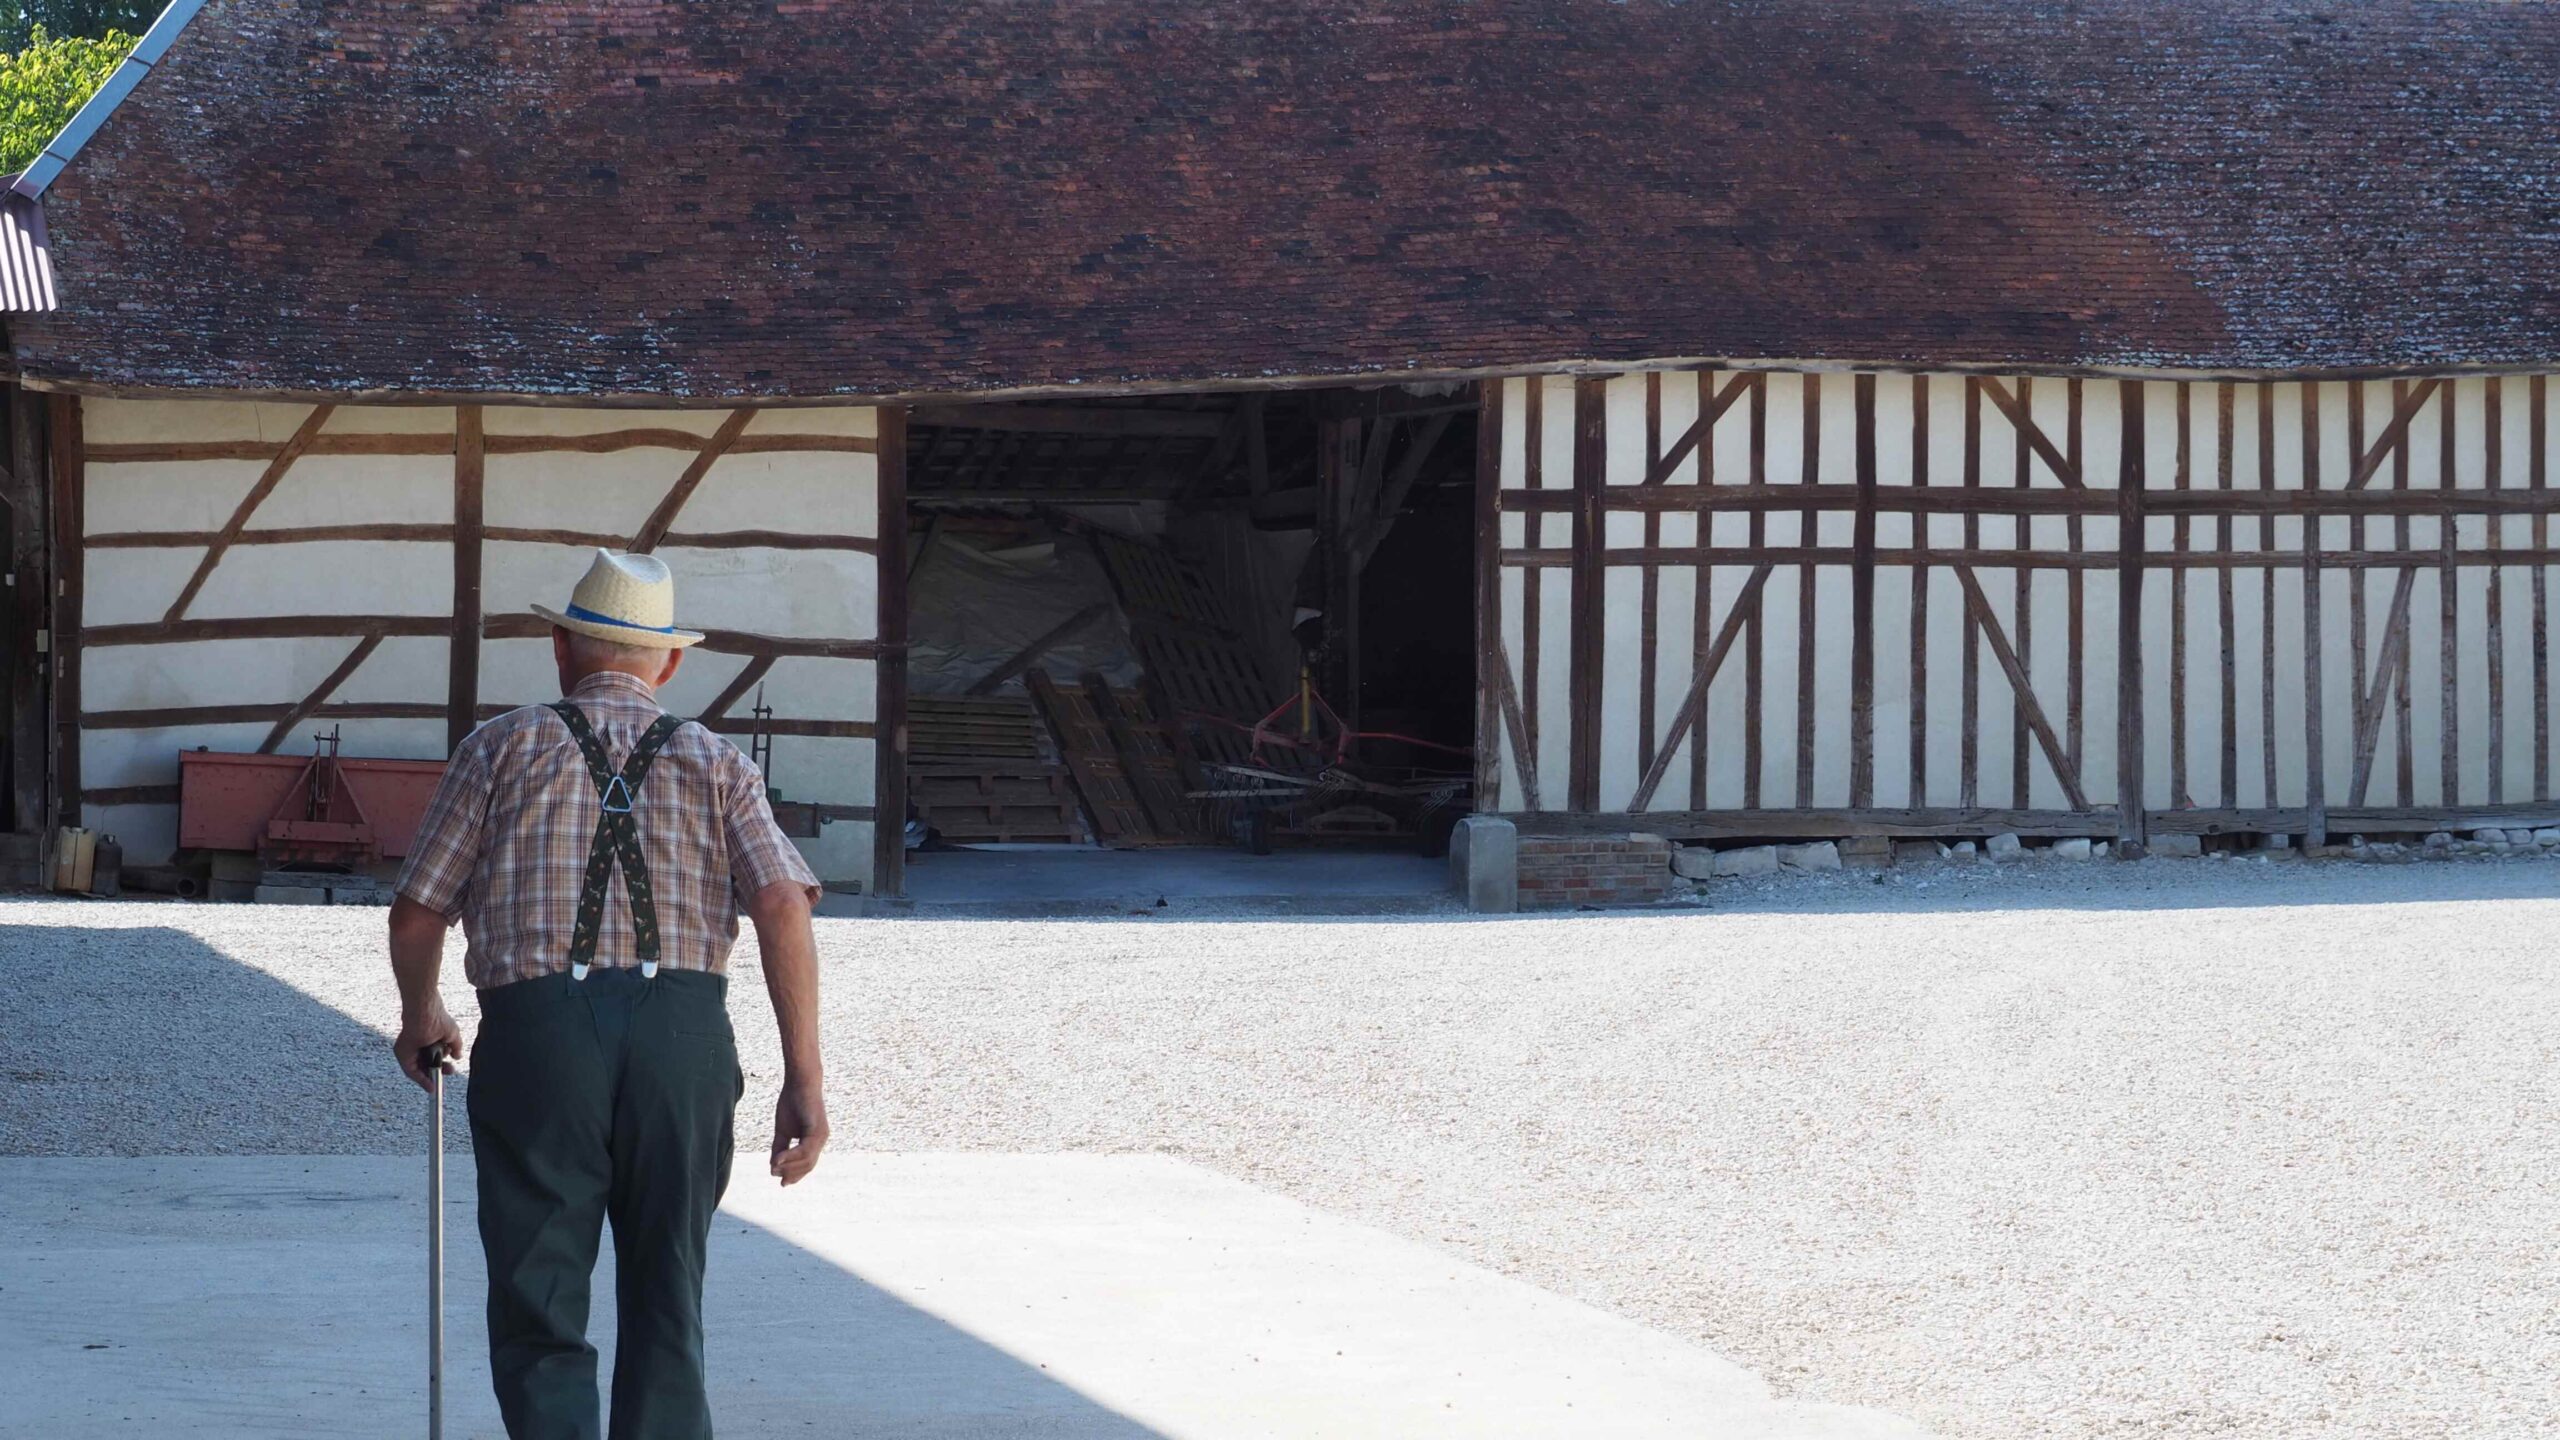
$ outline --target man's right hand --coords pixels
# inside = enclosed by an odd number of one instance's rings
[[[786,1187],[806,1177],[816,1166],[829,1132],[822,1092],[816,1087],[786,1083],[777,1102],[774,1136],[769,1170]]]
[[[462,1038],[458,1027],[439,999],[435,1000],[423,1013],[405,1013],[400,1031],[393,1043],[395,1055],[404,1073],[423,1089],[431,1087],[422,1057],[432,1046],[439,1050],[441,1071],[448,1075],[454,1072],[453,1059],[460,1054]]]

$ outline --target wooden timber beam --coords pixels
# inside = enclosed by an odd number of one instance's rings
[[[1079,610],[1027,644],[964,690],[964,695],[979,696],[991,693],[1002,684],[1027,670],[1050,650],[1112,609],[1108,602],[1097,602]]]
[[[662,543],[672,525],[717,460],[735,444],[756,413],[752,407],[742,407],[731,412],[708,438],[703,439],[694,457],[626,547],[630,553],[649,553]]]
[[[1215,411],[1182,411],[1113,407],[1081,408],[1077,407],[994,404],[932,404],[912,407],[907,413],[909,426],[1064,435],[1154,438],[1159,437],[1217,439],[1226,425],[1225,414]]]
[[[484,412],[478,405],[458,408],[455,442],[452,610],[448,638],[447,751],[451,756],[476,726],[483,616],[482,581],[484,510]],[[366,643],[378,643],[378,634]]]
[[[1644,811],[1666,776],[1671,757],[1703,717],[1710,687],[1745,624],[1757,613],[1765,585],[1775,566],[1764,562],[1757,566],[1737,597],[1695,673],[1687,693],[1630,802],[1634,811]]]
[[[324,403],[313,408],[291,438],[286,441],[232,513],[163,617],[169,623],[181,619],[240,532],[311,444],[336,407]]]
[[[282,715],[257,748],[257,754],[274,754],[296,727],[316,712],[340,687],[381,645],[385,637],[378,632],[366,635],[314,689]]]
[[[1969,609],[2011,685],[2014,700],[2047,759],[2073,811],[2086,811],[2089,807],[2076,770],[2059,741],[2032,690],[2027,673],[1987,601],[1987,597],[1970,567],[1954,567]]]
[[[2028,446],[2067,489],[2085,489],[2077,464],[2063,454],[2035,422],[2024,404],[1994,377],[1979,377],[1980,390],[2016,428]]]

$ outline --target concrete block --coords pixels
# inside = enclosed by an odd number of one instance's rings
[[[255,903],[289,905],[326,905],[330,903],[329,891],[323,889],[294,885],[262,885],[255,886],[252,897]]]
[[[1895,863],[1903,865],[1936,863],[1947,859],[1950,853],[1949,847],[1938,841],[1922,839],[1908,839],[1895,842],[1892,853]]]
[[[1845,838],[1836,843],[1842,865],[1846,868],[1861,869],[1879,869],[1888,867],[1894,863],[1894,845],[1889,836],[1860,836]]]
[[[2192,834],[2168,833],[2154,833],[2147,842],[2148,853],[2157,856],[2175,858],[2196,858],[2202,855],[2203,849],[2200,836]]]
[[[2545,848],[2560,847],[2560,827],[2546,827],[2533,830],[2531,837],[2536,845]]]
[[[1475,913],[1513,913],[1519,909],[1519,839],[1515,823],[1499,816],[1475,815],[1462,818],[1452,831],[1449,856],[1453,886]]]
[[[1833,842],[1824,841],[1805,844],[1776,847],[1778,863],[1789,868],[1811,871],[1818,870],[1838,870],[1842,867],[1839,849]]]
[[[2093,858],[2093,843],[2088,837],[2070,837],[2056,841],[2051,848],[2055,857],[2068,860],[2087,860]]]
[[[1771,874],[1777,870],[1779,863],[1777,846],[1754,846],[1726,849],[1713,852],[1712,873],[1718,877],[1742,877]]]
[[[1705,846],[1678,846],[1671,851],[1671,868],[1674,874],[1686,879],[1703,880],[1713,877],[1716,852]]]
[[[2019,837],[2013,833],[2004,832],[1990,837],[1985,846],[1985,852],[1990,860],[1996,863],[2014,861],[2022,858],[2024,848]]]

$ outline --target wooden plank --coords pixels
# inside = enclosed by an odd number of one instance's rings
[[[1166,726],[1135,696],[1114,690],[1103,676],[1088,673],[1083,680],[1086,696],[1096,713],[1149,828],[1151,841],[1168,843],[1208,839],[1206,819],[1187,795],[1190,786],[1183,774]]]
[[[1605,637],[1600,493],[1605,483],[1606,445],[1606,378],[1585,376],[1574,381],[1575,439],[1572,483],[1582,503],[1573,516],[1572,545],[1575,558],[1569,650],[1570,713],[1568,807],[1577,810],[1597,809],[1602,712],[1600,707]]]
[[[1756,568],[1739,593],[1715,639],[1699,661],[1687,693],[1673,717],[1665,742],[1645,771],[1631,802],[1633,811],[1644,812],[1667,772],[1670,756],[1703,718],[1712,683],[1743,626],[1757,618],[1762,590],[1774,567],[1765,563]]]
[[[2261,669],[2263,798],[2269,807],[2278,803],[2276,696],[2276,576],[2273,569],[2262,573],[2262,634]],[[2255,432],[2258,462],[2258,489],[2266,492],[2274,488],[2274,382],[2262,380],[2256,383],[2257,406]],[[2262,548],[2275,548],[2273,520],[2260,518],[2258,540]]]
[[[2461,804],[2459,673],[2460,640],[2459,599],[2455,567],[2450,559],[2456,543],[2455,527],[2450,519],[2439,521],[2439,559],[2441,667],[2440,804]],[[2455,489],[2457,472],[2457,436],[2459,409],[2448,389],[2440,418],[2439,490]]]
[[[1910,612],[1910,692],[1908,726],[1910,799],[1913,804],[1927,804],[1927,743],[1929,723],[1928,634],[1929,567],[1925,554],[1928,537],[1925,517],[1913,516]],[[1930,482],[1929,377],[1915,374],[1912,378],[1912,485],[1924,489]]]
[[[1111,846],[1144,841],[1147,827],[1136,797],[1087,700],[1079,694],[1060,690],[1044,672],[1034,671],[1025,676],[1026,687],[1054,739],[1082,801],[1097,841]]]
[[[9,697],[7,822],[12,831],[31,835],[44,833],[47,827],[52,724],[47,680],[52,658],[54,584],[51,561],[49,472],[44,432],[45,403],[38,394],[13,384],[7,387],[8,465],[0,483],[5,485],[10,522],[7,565],[10,586],[7,691]]]
[[[2493,566],[2486,575],[2484,619],[2487,704],[2486,724],[2487,772],[2486,798],[2490,804],[2503,803],[2505,771],[2503,597],[2505,575],[2503,569]],[[2503,379],[2493,376],[2484,379],[2484,486],[2491,491],[2502,489],[2504,442],[2502,403]],[[2504,516],[2490,516],[2486,521],[2486,547],[2494,552],[2503,546]]]
[[[2029,408],[2031,378],[2020,377],[2018,392],[2013,396],[1995,377],[1978,377],[1982,394],[2014,425],[2023,449],[2041,459],[2064,487],[2070,489],[2084,489],[2078,465],[2060,450],[2034,421]],[[2023,488],[2030,480],[2023,462],[2019,468],[2019,483]]]
[[[2238,805],[2237,653],[2235,577],[2232,569],[2223,566],[2217,574],[2219,677],[2220,693],[2218,795],[2223,807]],[[2217,488],[2226,492],[2234,489],[2236,385],[2232,380],[2217,381]],[[2218,554],[2227,555],[2233,550],[2234,520],[2227,513],[2218,520],[2216,543]]]
[[[1477,813],[1495,813],[1501,809],[1502,712],[1497,687],[1507,675],[1509,664],[1502,641],[1501,608],[1500,468],[1506,417],[1503,379],[1477,381],[1480,404],[1475,457],[1475,550],[1473,554],[1476,703],[1473,808]],[[1249,449],[1260,465],[1262,435],[1259,426],[1249,439]]]
[[[2393,706],[2398,742],[2395,747],[2396,797],[2402,807],[2415,805],[2415,751],[2410,667],[2403,661],[2394,689]],[[2393,491],[2404,494],[2411,489],[2412,458],[2410,446],[2405,442],[2392,449]],[[2403,553],[2412,550],[2412,520],[2404,513],[2396,521],[2396,544]],[[2395,412],[2407,405],[2408,381],[2394,381]],[[2404,647],[2411,637],[2403,636]]]
[[[2201,515],[2384,515],[2551,514],[2560,511],[2560,493],[2511,489],[2495,494],[2479,490],[2345,491],[2331,487],[2316,492],[2287,488],[2278,490],[2163,492],[2154,498],[2152,513]],[[1630,513],[1824,509],[1848,509],[1857,502],[1853,483],[1805,484],[1674,486],[1650,491],[1624,485],[1607,487],[1601,505],[1605,511]],[[1942,487],[1926,491],[1897,486],[1881,492],[1877,504],[1883,513],[1971,513],[2018,516],[2111,516],[2114,498],[2098,488],[2078,491],[2014,486],[1971,492]],[[1505,513],[1567,513],[1578,507],[1578,498],[1566,490],[1534,492],[1507,491],[1500,502]]]
[[[491,435],[486,438],[486,452],[495,455],[553,454],[608,454],[634,449],[669,449],[698,452],[705,438],[701,433],[678,428],[636,428],[579,435]],[[777,433],[738,437],[728,448],[728,453],[875,453],[878,443],[871,437]]]
[[[781,637],[711,628],[701,630],[705,637],[695,648],[710,653],[841,659],[879,659],[885,662],[891,653],[888,641],[868,639]],[[483,628],[484,639],[519,639],[547,637],[550,626],[535,615],[498,613],[487,616]],[[405,633],[396,627],[389,634]],[[322,623],[334,617],[317,617]]]
[[[1515,705],[1523,725],[1521,769],[1525,786],[1538,752],[1541,722],[1542,602],[1543,570],[1529,569],[1522,572],[1524,603],[1519,682]],[[1526,383],[1524,485],[1533,492],[1543,487],[1543,420],[1546,407],[1544,377],[1530,376]],[[1526,520],[1528,549],[1543,549],[1545,544],[1544,517],[1533,515]]]
[[[2013,488],[2024,491],[2032,485],[2031,456],[2041,432],[2031,435],[2030,407],[2034,382],[2031,377],[2019,377],[2013,413]],[[2012,706],[2011,767],[2012,806],[2023,809],[2032,805],[2028,722],[2025,705]],[[2034,653],[2033,638],[2034,612],[2030,571],[2017,569],[2014,578],[2016,648],[2023,674]],[[2023,515],[2012,522],[2019,549],[2033,548],[2029,521]],[[1995,380],[1985,377],[1985,392],[1997,405],[2002,397]],[[2087,808],[2075,802],[2073,808]]]
[[[308,448],[335,409],[331,404],[316,405],[271,461],[234,510],[163,617],[165,621],[179,621],[252,516]]]
[[[2325,698],[2323,684],[2324,633],[2322,625],[2323,577],[2321,565],[2321,519],[2309,518],[2302,520],[2304,665],[2305,669],[2305,843],[2316,846],[2327,844],[2327,810],[2325,780]],[[2303,490],[2316,491],[2320,481],[2319,383],[2306,380],[2299,384]]]
[[[85,427],[82,403],[78,396],[57,393],[46,396],[50,491],[48,503],[54,571],[51,642],[52,785],[49,791],[57,824],[81,824],[82,694],[82,651],[87,642],[84,620],[85,551],[81,542],[85,531]]]
[[[805,533],[765,530],[713,532],[672,532],[659,539],[655,549],[726,549],[759,548],[800,551],[834,551],[879,554],[881,542],[873,537],[845,534]],[[616,533],[535,527],[484,527],[483,539],[491,542],[559,545],[613,550],[625,547],[628,538]]]
[[[2550,666],[2547,589],[2548,565],[2537,562],[2530,571],[2534,798],[2539,802],[2551,799]],[[2529,488],[2538,491],[2547,489],[2549,400],[2545,375],[2534,375],[2528,381],[2529,423]],[[2531,540],[2537,552],[2550,547],[2547,517],[2537,513],[2532,522]]]
[[[989,694],[1034,665],[1053,648],[1109,612],[1112,606],[1107,602],[1097,602],[1079,610],[1031,641],[965,689],[963,693],[973,696]]]
[[[1052,435],[1217,440],[1226,421],[1223,412],[1109,407],[1085,407],[990,403],[934,404],[908,407],[910,426]]]
[[[1744,808],[1757,808],[1761,804],[1764,718],[1763,651],[1764,629],[1758,606],[1754,606],[1743,635],[1744,661]],[[1766,486],[1767,389],[1765,372],[1750,375],[1751,387],[1747,394],[1751,424],[1748,455],[1750,485]],[[1747,544],[1755,550],[1766,544],[1764,513],[1754,509],[1750,514]]]
[[[1715,741],[1710,725],[1711,707],[1702,706],[1688,737],[1690,808],[1701,809],[1707,806],[1709,763]],[[1693,567],[1690,643],[1693,669],[1703,661],[1703,644],[1714,628],[1711,624],[1715,565],[1703,560]],[[1702,443],[1697,452],[1696,486],[1701,489],[1718,483],[1714,446]],[[1696,375],[1696,394],[1702,406],[1718,397],[1712,370]],[[1712,545],[1713,514],[1702,512],[1696,515],[1694,540],[1702,547]],[[1723,388],[1731,395],[1726,408],[1743,394],[1743,377],[1737,376]]]
[[[2369,738],[2362,727],[2362,701],[2369,683],[2369,652],[2366,593],[2369,576],[2360,571],[2348,574],[2349,638],[2349,692],[2355,704],[2351,705],[2351,754],[2358,757],[2351,767],[2364,764]],[[2348,447],[2349,456],[2361,456],[2365,451],[2365,384],[2353,381],[2346,383]],[[2363,548],[2370,539],[2368,517],[2357,517],[2349,520],[2351,548]]]
[[[2180,514],[2172,522],[2172,540],[2169,674],[2170,768],[2169,798],[2173,807],[2193,806],[2188,774],[2189,729],[2186,659],[2190,604],[2185,557],[2190,545],[2189,517]],[[2176,449],[2174,458],[2173,489],[2192,489],[2192,383],[2179,380],[2174,387]]]
[[[1850,805],[1859,808],[1873,806],[1875,782],[1875,631],[1877,442],[1876,379],[1874,373],[1859,373],[1853,381],[1854,467],[1861,500],[1854,517],[1850,654]]]
[[[1817,603],[1815,570],[1806,565],[1797,571],[1796,685],[1794,702],[1797,730],[1794,800],[1800,808],[1813,805],[1813,773],[1819,733],[1815,708]],[[1816,372],[1801,376],[1801,485],[1811,487],[1819,475],[1821,375]],[[1816,542],[1819,514],[1809,505],[1799,512],[1799,539],[1807,545]]]
[[[362,523],[350,524],[247,529],[231,539],[234,547],[332,542],[451,543],[455,527],[444,524]],[[211,545],[218,537],[218,531],[134,531],[90,535],[85,542],[89,549],[195,549]]]
[[[751,406],[734,409],[700,445],[690,462],[625,548],[631,553],[650,553],[661,543],[710,470],[736,442],[756,413]]]
[[[759,722],[749,717],[718,716],[698,722],[713,733],[725,735],[751,734],[761,726],[765,733],[776,736],[842,739],[879,739],[881,729],[874,721],[772,717]]]
[[[95,807],[128,805],[177,805],[181,798],[180,786],[174,783],[107,787],[92,787],[81,792],[82,805]]]
[[[1985,638],[2010,683],[2018,712],[2044,752],[2072,810],[2083,811],[2090,809],[2076,772],[2028,683],[2028,675],[1989,607],[1978,580],[1969,568],[1958,568],[1956,574]]]
[[[2144,654],[2142,615],[2148,538],[2144,504],[2147,486],[2147,391],[2142,381],[2121,380],[2118,391],[2122,420],[2118,467],[2117,724],[2118,838],[2128,845],[2148,844],[2145,820],[2147,799]]]
[[[2065,746],[2075,768],[2085,770],[2085,587],[2081,569],[2075,566],[2065,570],[2066,606],[2065,681]],[[2075,473],[2083,473],[2083,380],[2077,376],[2067,379],[2066,457]],[[2080,515],[2065,516],[2066,552],[2076,557],[2083,552],[2084,532]],[[2138,447],[2142,438],[2136,434],[2129,443]],[[2120,465],[2126,444],[2119,443]],[[2139,818],[2138,801],[2134,817]]]
[[[76,717],[78,726],[89,730],[183,728],[222,724],[273,723],[291,718],[296,723],[310,719],[371,719],[442,720],[446,711],[439,702],[326,702],[295,718],[297,702],[259,702],[253,703],[138,708],[85,712]]]
[[[295,728],[314,713],[382,644],[384,637],[377,633],[364,636],[328,675],[310,692],[278,720],[257,748],[257,754],[274,754]]]
[[[458,406],[455,440],[452,615],[448,638],[447,752],[453,754],[476,725],[484,611],[482,591],[485,455],[484,411],[479,405]],[[371,643],[379,643],[379,632],[367,637]]]
[[[2410,629],[2410,609],[2416,573],[2414,566],[2401,569],[2394,595],[2385,617],[2383,649],[2377,658],[2370,686],[2359,691],[2354,721],[2355,751],[2348,802],[2351,808],[2365,805],[2371,769],[2382,727],[2384,705],[2405,679]],[[2404,732],[2402,747],[2408,745]]]
[[[1980,686],[1978,626],[1968,606],[1963,614],[1960,685],[1961,715],[1959,798],[1962,807],[1975,807],[1979,800],[1979,702]],[[1970,492],[1982,488],[1982,436],[1980,378],[1969,376],[1964,379],[1964,452],[1962,486]],[[1964,545],[1969,549],[1980,545],[1979,519],[1968,511],[1964,523]]]
[[[901,556],[887,556],[876,566],[876,655],[873,720],[879,741],[874,748],[874,797],[878,817],[874,824],[873,890],[882,897],[903,895],[909,747],[908,686],[909,599],[907,566]],[[908,525],[907,480],[908,411],[886,405],[875,412],[879,448],[876,468],[876,512],[872,529],[876,536],[898,538],[901,549]]]
[[[1520,698],[1507,664],[1493,671],[1494,700],[1511,745],[1515,767],[1521,779],[1521,808],[1534,811],[1541,808],[1536,752]]]
[[[206,461],[274,461],[290,447],[291,441],[242,440],[236,441],[150,442],[108,442],[90,445],[88,463],[152,463]],[[450,454],[454,437],[446,431],[414,433],[354,433],[316,436],[298,452],[310,456],[357,457],[438,456]]]
[[[1638,667],[1637,767],[1640,773],[1651,766],[1657,741],[1656,721],[1657,653],[1659,642],[1660,566],[1643,565],[1640,572]],[[1648,472],[1659,459],[1662,441],[1661,371],[1644,373],[1644,446]],[[1648,549],[1660,544],[1660,512],[1647,511],[1642,518],[1643,544]]]
[[[2103,837],[2118,832],[2118,822],[2112,807],[2083,811],[1958,807],[1871,808],[1838,807],[1792,808],[1593,813],[1557,811],[1511,816],[1522,836],[1621,835],[1637,830],[1683,841],[1777,841],[1864,836],[1979,838],[2006,832],[2032,838]]]

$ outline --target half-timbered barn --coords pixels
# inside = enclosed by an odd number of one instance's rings
[[[1170,8],[1110,0],[966,0],[894,6],[206,0],[173,6],[129,69],[16,185],[9,219],[10,824],[117,830],[136,863],[182,854],[182,753],[300,753],[326,724],[350,754],[432,761],[489,713],[548,695],[543,632],[528,614],[597,544],[664,554],[707,641],[669,703],[772,753],[772,780],[828,880],[894,892],[917,796],[957,835],[1153,843],[1226,837],[1184,805],[1274,766],[1250,725],[1310,685],[1376,755],[1453,757],[1459,808],[1511,817],[1525,838],[2336,835],[2555,822],[2549,619],[2560,489],[2560,10],[2419,0],[2315,8],[2234,0],[1865,0],[1815,7],[1695,0],[1302,0]]]

